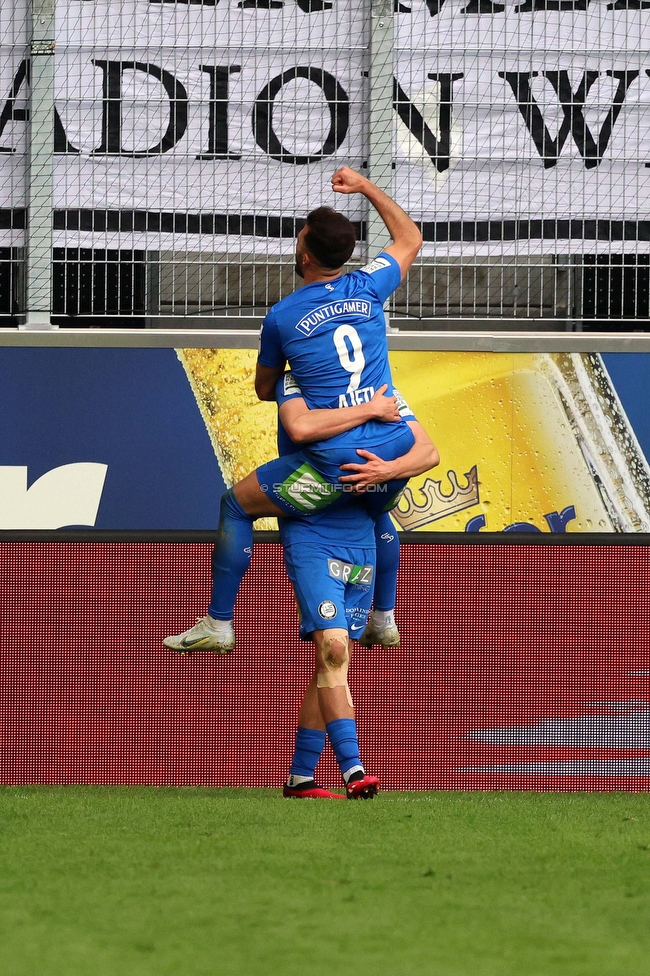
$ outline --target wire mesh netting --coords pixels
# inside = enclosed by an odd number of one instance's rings
[[[102,322],[154,325],[165,316],[258,317],[297,286],[293,268],[294,239],[310,209],[328,202],[347,212],[357,227],[359,242],[352,262],[366,262],[388,240],[362,198],[334,198],[329,179],[340,164],[352,165],[388,190],[421,226],[425,242],[420,257],[391,301],[391,314],[415,327],[431,319],[437,327],[457,321],[543,319],[560,328],[629,319],[642,329],[650,318],[648,182],[650,101],[649,14],[641,0],[530,0],[502,4],[489,0],[134,0],[75,0],[57,4],[53,23],[51,0],[13,0],[2,4],[0,160],[3,200],[0,215],[0,315],[46,308],[64,325],[98,316]]]
[[[28,196],[27,177],[28,146],[27,129],[29,110],[26,82],[28,74],[29,28],[27,0],[17,0],[10,4],[0,4],[0,94],[3,101],[0,116],[0,317],[16,314],[24,305],[24,283],[25,235]]]

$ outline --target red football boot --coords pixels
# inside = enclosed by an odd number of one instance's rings
[[[379,781],[377,777],[364,774],[357,774],[359,778],[349,780],[346,786],[346,793],[347,799],[355,800],[356,799],[372,799],[376,796],[379,786]]]
[[[288,798],[311,799],[330,799],[343,800],[347,797],[341,794],[331,792],[317,785],[313,779],[302,783],[296,786],[290,786],[284,783],[283,792],[283,797]]]

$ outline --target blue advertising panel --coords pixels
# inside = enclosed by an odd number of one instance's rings
[[[276,454],[275,406],[256,400],[253,387],[256,353],[250,349],[10,348],[0,350],[0,529],[50,529],[79,526],[116,530],[212,530],[218,522],[219,500],[225,488]],[[393,515],[403,530],[431,531],[650,532],[650,422],[646,405],[650,381],[650,354],[427,352],[391,352],[393,379],[440,450],[441,466],[412,480]]]
[[[0,527],[5,528],[55,528],[88,524],[100,529],[212,529],[218,521],[219,499],[225,487],[217,459],[181,363],[173,349],[125,349],[11,348],[0,351]],[[36,487],[36,499],[30,504],[28,499]]]

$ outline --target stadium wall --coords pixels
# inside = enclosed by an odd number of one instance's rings
[[[650,538],[646,535],[450,535],[404,534],[397,605],[403,646],[395,650],[357,648],[350,681],[358,709],[363,755],[387,789],[647,790],[650,785]],[[286,775],[300,694],[310,675],[310,647],[298,639],[297,614],[275,536],[258,536],[251,570],[245,579],[236,613],[237,649],[222,659],[206,653],[180,658],[162,648],[162,636],[180,629],[206,608],[210,549],[206,534],[141,536],[79,532],[3,533],[0,538],[2,656],[0,660],[0,782],[7,784],[122,784],[278,787]],[[338,776],[329,751],[318,772],[323,784],[337,785]]]
[[[53,347],[18,346],[0,349],[0,530],[86,526],[107,530],[208,530],[216,526],[221,493],[277,453],[277,411],[274,404],[260,402],[253,391],[258,332],[236,337],[216,333],[137,336],[133,344],[111,349],[111,337],[96,331],[94,348],[62,331]],[[441,465],[413,479],[393,513],[397,527],[408,531],[475,532],[481,531],[642,533],[650,531],[650,426],[646,392],[650,384],[650,336],[598,341],[591,337],[501,337],[466,334],[452,338],[401,334],[388,336],[393,380],[440,451]],[[167,344],[166,348],[137,347],[147,341]],[[273,519],[258,527],[274,529]]]

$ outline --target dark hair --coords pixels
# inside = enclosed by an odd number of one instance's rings
[[[306,219],[307,231],[304,238],[305,245],[318,264],[327,269],[337,269],[347,262],[353,252],[356,241],[356,234],[353,226],[348,218],[327,206],[321,206],[310,213]]]

